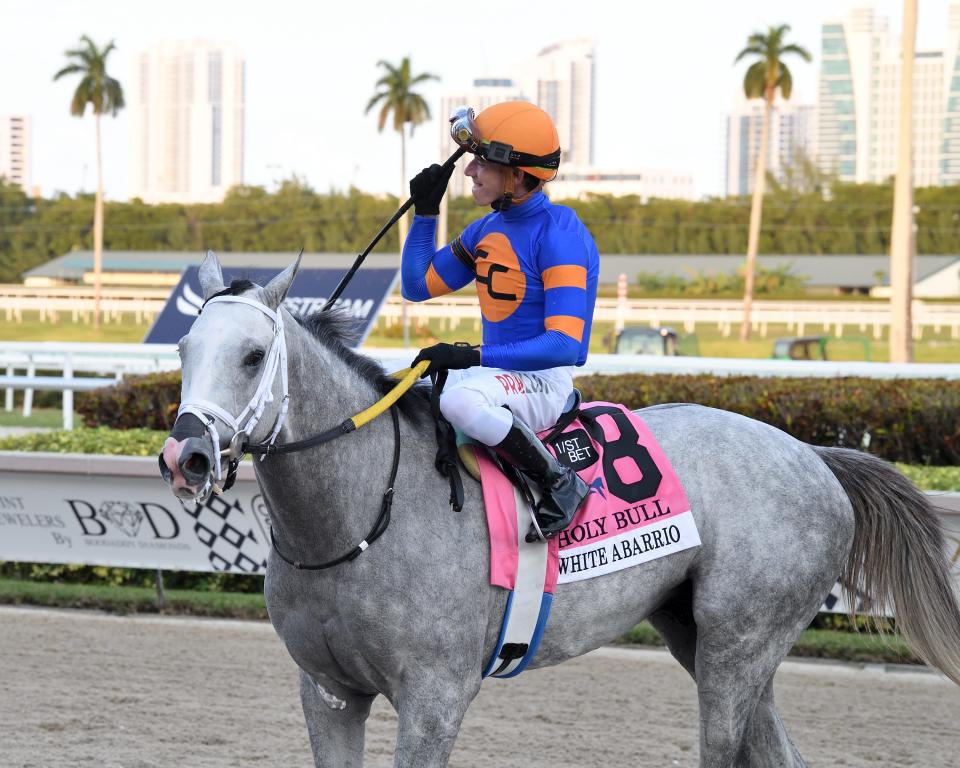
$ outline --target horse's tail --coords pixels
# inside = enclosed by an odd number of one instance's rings
[[[865,453],[849,449],[813,447],[837,478],[853,505],[856,526],[852,548],[841,578],[850,606],[856,605],[855,590],[860,589],[873,599],[875,610],[892,607],[900,631],[914,651],[927,663],[939,669],[960,686],[960,603],[952,580],[941,523],[930,500],[889,463]]]

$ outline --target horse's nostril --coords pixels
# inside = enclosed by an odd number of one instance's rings
[[[210,469],[210,465],[207,457],[201,453],[195,452],[184,458],[181,464],[181,468],[185,478],[192,483],[203,481],[209,473]]]

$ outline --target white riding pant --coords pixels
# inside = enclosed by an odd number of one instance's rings
[[[571,367],[562,367],[536,371],[510,371],[496,368],[474,367],[464,370],[451,370],[440,398],[440,411],[448,421],[472,439],[490,446],[496,445],[503,441],[513,424],[511,412],[535,432],[543,431],[554,425],[562,413],[573,388]]]

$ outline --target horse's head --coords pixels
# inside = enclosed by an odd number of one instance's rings
[[[198,272],[205,302],[201,314],[179,344],[182,372],[181,404],[176,421],[159,457],[161,474],[177,497],[203,502],[215,488],[222,488],[227,479],[227,464],[235,468],[244,440],[252,444],[273,441],[281,428],[286,409],[286,351],[281,304],[295,276],[300,258],[262,288],[246,280],[232,282],[229,288],[224,285],[221,267],[214,253],[208,252]]]

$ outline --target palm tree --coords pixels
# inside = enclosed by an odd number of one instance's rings
[[[785,54],[796,54],[809,62],[812,58],[808,51],[795,44],[784,44],[784,37],[790,29],[789,24],[776,27],[769,27],[766,33],[758,31],[749,36],[747,46],[736,56],[735,63],[748,56],[760,57],[747,69],[743,84],[747,99],[763,98],[765,103],[759,152],[757,156],[749,228],[748,245],[745,271],[744,316],[740,334],[741,342],[749,338],[751,305],[753,299],[754,279],[758,249],[769,138],[769,130],[773,105],[778,88],[783,99],[789,100],[792,90],[792,75],[781,59]]]
[[[378,131],[382,132],[391,113],[394,130],[401,135],[400,200],[406,199],[407,178],[406,165],[406,125],[410,125],[411,136],[416,126],[430,119],[430,109],[422,96],[412,89],[416,86],[430,80],[440,80],[436,75],[428,73],[412,75],[409,57],[404,57],[398,67],[384,60],[380,60],[377,65],[385,70],[376,84],[378,90],[369,101],[365,109],[365,115],[379,104]],[[408,216],[404,215],[399,222],[399,250],[402,251],[408,229]],[[402,306],[402,321],[405,346],[409,346],[409,333],[405,300]]]
[[[95,198],[94,225],[94,328],[100,329],[100,305],[103,237],[103,190],[100,118],[103,114],[115,115],[125,105],[123,91],[119,82],[106,73],[106,59],[115,46],[113,41],[101,49],[85,34],[80,40],[80,47],[65,52],[69,63],[54,76],[54,81],[71,74],[81,74],[81,79],[73,95],[70,107],[71,114],[78,117],[84,117],[87,104],[91,105],[95,117],[96,133],[97,187]]]

